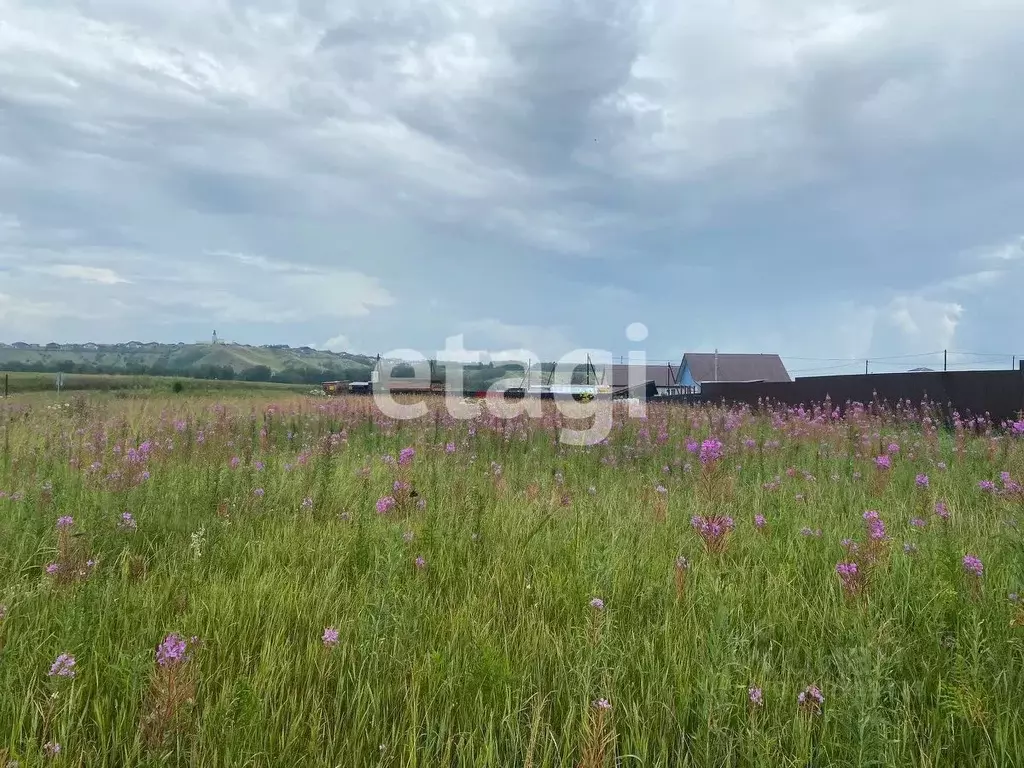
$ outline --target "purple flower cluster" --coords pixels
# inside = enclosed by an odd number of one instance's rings
[[[944,521],[948,520],[950,516],[950,513],[944,500],[940,500],[935,503],[934,511],[937,516]]]
[[[604,602],[601,598],[595,597],[589,603],[590,607],[598,611],[603,611],[605,606]]]
[[[798,702],[801,708],[813,713],[820,713],[821,706],[823,705],[825,700],[823,695],[819,688],[814,685],[810,685],[798,694]]]
[[[726,537],[734,528],[734,520],[728,516],[694,516],[691,520],[691,525],[704,541],[706,547],[711,551],[719,551],[724,544]]]
[[[877,457],[876,456],[875,461],[876,467],[881,470],[887,470],[891,468],[891,460],[890,456],[886,455],[881,455]]]
[[[723,457],[723,446],[721,442],[714,438],[710,438],[703,441],[700,446],[699,459],[702,465],[706,466],[711,464]]]
[[[982,576],[984,568],[981,560],[973,554],[966,554],[962,560],[962,564],[965,571],[978,577]]]
[[[56,528],[59,530],[65,530],[70,528],[74,525],[74,521],[73,517],[69,516],[62,516],[57,519]]]
[[[875,542],[880,542],[886,540],[886,530],[885,525],[880,517],[878,512],[873,510],[868,510],[863,515],[864,520],[867,521],[869,538]]]
[[[401,466],[405,466],[411,463],[415,455],[415,449],[411,447],[407,447],[402,449],[399,454],[398,463]]]
[[[162,667],[170,667],[178,665],[188,661],[187,651],[190,643],[194,644],[198,638],[192,638],[191,641],[187,641],[176,633],[172,633],[167,635],[159,645],[156,654],[156,661]]]
[[[928,475],[924,474],[918,474],[915,480],[915,483],[918,488],[926,489],[930,486],[930,481]]]
[[[339,633],[337,629],[332,627],[328,627],[324,629],[322,640],[324,647],[335,647],[339,641]]]
[[[750,687],[748,690],[748,697],[751,704],[756,707],[760,707],[763,706],[763,692],[761,688],[757,687]]]
[[[836,571],[839,576],[842,587],[847,594],[854,594],[859,591],[861,584],[861,574],[857,562],[841,562],[836,565]]]
[[[395,507],[396,501],[393,496],[388,495],[380,498],[376,503],[376,510],[378,514],[385,514]]]
[[[74,678],[76,661],[74,657],[66,653],[62,653],[54,661],[48,673],[49,677]]]

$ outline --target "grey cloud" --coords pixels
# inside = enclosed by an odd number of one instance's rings
[[[120,317],[141,317],[146,296],[173,284],[179,293],[155,313],[184,328],[178,315],[233,317],[257,334],[270,332],[260,318],[292,326],[302,339],[345,336],[367,346],[436,345],[451,328],[468,327],[537,339],[557,328],[564,338],[599,347],[633,319],[647,322],[665,347],[792,345],[811,355],[833,345],[854,355],[988,333],[1009,340],[1015,316],[1002,286],[988,286],[962,253],[1019,236],[1024,164],[1016,143],[1024,131],[1024,108],[1015,94],[1024,11],[1010,2],[877,2],[852,6],[801,0],[744,3],[447,1],[429,6],[404,0],[331,4],[317,0],[143,4],[119,0],[35,3],[1,0],[0,211],[19,222],[18,234],[0,228],[0,261],[25,297],[23,314],[64,301],[108,299],[116,284],[77,297],[17,271],[30,260],[110,269],[131,279],[142,301],[119,308]],[[208,263],[218,249],[254,255],[336,275],[322,283],[283,282],[288,295],[275,295],[239,263]],[[318,313],[342,292],[348,305],[327,333],[293,306],[310,293]],[[593,313],[587,290],[609,284],[627,290]],[[696,328],[686,317],[717,318]]]

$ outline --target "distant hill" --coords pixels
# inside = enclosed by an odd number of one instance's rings
[[[372,357],[319,350],[308,347],[291,348],[286,345],[251,346],[224,342],[195,344],[166,344],[131,341],[123,344],[29,344],[22,342],[0,345],[0,371],[159,375],[222,380],[271,381],[286,383],[318,383],[325,380],[368,380],[375,361]]]

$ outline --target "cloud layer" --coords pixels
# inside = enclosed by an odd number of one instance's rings
[[[553,359],[581,346],[627,354],[626,325],[647,324],[649,357],[677,359],[686,350],[780,351],[797,371],[841,369],[845,358],[893,358],[896,369],[926,359],[900,357],[946,349],[983,354],[956,358],[1009,365],[1021,348],[1024,315],[1015,299],[1023,278],[1024,108],[1014,83],[1024,63],[1024,5],[1006,0],[832,2],[805,0],[670,3],[666,0],[450,0],[441,3],[206,0],[157,5],[123,0],[0,0],[0,341],[197,340],[212,332],[241,342],[307,344],[369,352],[411,347],[429,354],[462,332],[467,347],[495,351],[520,347]]]

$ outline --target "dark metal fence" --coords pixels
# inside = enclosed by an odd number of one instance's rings
[[[965,417],[986,415],[992,421],[998,423],[1019,418],[1024,408],[1024,362],[1019,370],[932,372],[805,377],[788,382],[703,383],[701,394],[662,397],[658,399],[667,402],[744,404],[754,407],[771,404],[808,407],[829,401],[832,407],[845,410],[848,403],[895,405],[901,403],[917,406],[926,401],[935,405],[948,421],[954,411]]]

